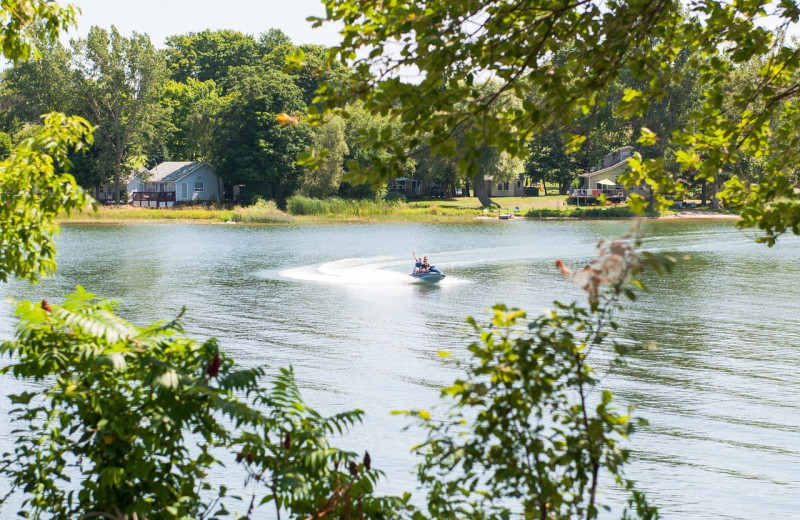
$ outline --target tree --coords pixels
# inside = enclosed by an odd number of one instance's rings
[[[60,231],[56,219],[60,212],[70,213],[81,209],[89,201],[68,171],[71,165],[69,153],[90,144],[93,138],[91,124],[80,118],[68,118],[61,114],[48,114],[43,116],[41,125],[27,127],[21,140],[0,163],[0,237],[0,281],[7,281],[10,276],[33,281],[55,270],[55,255],[54,236]],[[75,11],[73,7],[64,7],[52,2],[37,0],[18,0],[2,5],[3,21],[0,25],[0,50],[4,57],[17,64],[39,54],[37,44],[46,43],[52,46],[62,32],[75,24]]]
[[[76,24],[76,8],[71,5],[63,6],[49,0],[7,0],[2,6],[4,16],[0,22],[0,42],[2,42],[2,56],[15,62],[21,62],[39,56],[39,44],[43,41],[53,45],[63,31],[67,30]]]
[[[293,126],[283,126],[276,120],[280,113],[304,114],[305,107],[300,89],[293,84],[289,76],[281,72],[258,70],[252,67],[241,67],[232,71],[229,80],[235,83],[234,93],[219,114],[219,123],[215,129],[214,159],[218,172],[225,180],[234,184],[245,184],[245,193],[251,196],[258,195],[283,203],[296,190],[303,171],[296,161],[298,155],[311,143],[312,133],[310,125],[303,123]]]
[[[311,105],[316,95],[316,91],[324,84],[341,83],[348,72],[341,63],[326,60],[328,48],[318,45],[309,45],[295,46],[288,41],[280,45],[270,46],[270,51],[265,55],[263,62],[265,67],[287,72],[292,77],[294,82],[303,92],[304,100],[307,105]]]
[[[166,41],[166,60],[171,79],[182,84],[191,78],[201,82],[211,80],[226,89],[225,80],[231,68],[258,65],[263,54],[262,47],[252,36],[231,30],[205,31],[168,37]]]
[[[11,137],[8,133],[4,132],[0,132],[0,161],[8,158],[12,150],[12,144]]]
[[[45,42],[38,45],[39,56],[36,60],[17,63],[4,72],[2,85],[4,102],[9,108],[9,117],[21,123],[32,123],[39,122],[41,115],[52,111],[65,112],[74,111],[77,101],[75,93],[75,72],[71,65],[72,53],[59,42],[49,43]]]
[[[171,154],[184,160],[208,160],[211,156],[213,148],[213,133],[218,113],[226,103],[226,99],[219,96],[219,89],[212,79],[202,82],[190,77],[183,84],[171,80],[166,84],[161,102],[167,113],[170,128],[167,149]]]
[[[348,152],[345,158],[348,172],[345,176],[343,187],[349,193],[361,198],[372,196],[386,187],[378,182],[369,182],[369,179],[362,179],[360,183],[350,178],[349,172],[361,170],[386,159],[385,150],[381,150],[371,147],[366,143],[368,135],[375,135],[386,132],[394,133],[399,131],[399,125],[393,123],[379,115],[370,114],[361,107],[360,103],[356,102],[349,107],[349,117],[345,119],[346,129],[346,141]],[[413,160],[405,162],[402,175],[414,175],[417,164]]]
[[[94,166],[101,173],[110,172],[114,183],[115,200],[119,205],[120,179],[126,159],[137,153],[142,154],[144,137],[159,108],[158,102],[166,79],[166,70],[162,55],[153,46],[148,36],[135,33],[130,37],[123,37],[113,25],[110,31],[95,27],[91,28],[86,39],[74,41],[73,45],[80,74],[79,93],[84,104],[81,108],[82,113],[100,127],[97,133],[96,145],[102,152]]]
[[[547,182],[559,185],[559,194],[564,194],[580,172],[575,155],[566,153],[564,149],[564,136],[567,132],[556,128],[552,128],[532,138],[529,142],[529,154],[525,162],[525,171],[527,176],[534,181],[541,182],[545,187]]]
[[[300,193],[309,197],[323,198],[335,195],[338,191],[342,176],[344,172],[344,159],[349,150],[345,138],[345,124],[342,118],[334,117],[315,129],[312,146],[315,151],[325,151],[325,156],[316,168],[306,171],[300,181]]]

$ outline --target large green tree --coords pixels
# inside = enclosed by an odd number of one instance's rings
[[[166,39],[166,58],[171,78],[178,82],[185,82],[190,78],[203,82],[212,80],[219,85],[223,85],[231,67],[254,66],[258,64],[263,54],[263,48],[253,36],[231,30],[205,30],[200,32],[172,36]]]
[[[2,79],[2,92],[3,102],[8,108],[8,116],[12,127],[26,123],[39,123],[42,114],[52,111],[67,112],[73,111],[76,105],[75,84],[76,78],[72,63],[71,50],[65,47],[58,41],[51,43],[43,42],[38,45],[39,57],[35,60],[17,63],[5,70]]]
[[[190,77],[184,82],[169,81],[166,85],[160,102],[165,109],[169,124],[167,148],[171,154],[184,160],[207,160],[211,157],[213,146],[213,131],[218,113],[224,107],[226,99],[220,96],[219,88],[212,79],[202,82]]]
[[[290,126],[281,126],[276,117],[282,113],[302,115],[306,109],[301,91],[285,73],[270,70],[261,71],[251,67],[241,67],[232,70],[231,79],[236,81],[234,93],[220,112],[214,136],[214,162],[220,175],[228,182],[245,185],[245,195],[257,195],[276,200],[282,204],[297,188],[303,171],[295,159],[311,142],[312,134],[311,127],[306,123]]]
[[[110,31],[92,26],[86,39],[75,40],[73,44],[77,64],[80,72],[79,93],[82,104],[79,111],[98,126],[95,145],[98,150],[98,159],[93,166],[113,179],[115,198],[119,205],[120,179],[126,163],[133,164],[135,155],[143,155],[143,138],[152,128],[152,124],[160,109],[159,102],[166,77],[166,70],[163,56],[152,44],[148,36],[134,33],[129,37],[123,37],[113,25]]]
[[[326,123],[315,128],[312,145],[315,150],[326,154],[317,168],[304,172],[300,182],[300,192],[305,196],[321,198],[337,195],[344,171],[344,156],[349,152],[345,138],[345,123],[340,117],[330,118]]]

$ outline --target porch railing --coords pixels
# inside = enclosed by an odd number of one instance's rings
[[[133,192],[131,195],[131,202],[176,202],[176,191],[142,191],[140,192]]]

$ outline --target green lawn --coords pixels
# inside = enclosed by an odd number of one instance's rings
[[[513,211],[515,207],[520,207],[520,213],[524,213],[531,209],[562,209],[566,207],[566,195],[547,195],[549,196],[529,197],[497,197],[492,199],[496,204],[500,205],[501,210],[495,210],[495,212],[505,212],[503,210]],[[408,202],[409,206],[414,207],[423,207],[436,206],[440,208],[467,209],[480,209],[482,206],[476,197],[460,197],[452,199],[442,199],[419,201],[412,200]]]

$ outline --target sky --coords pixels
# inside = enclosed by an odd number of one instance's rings
[[[163,47],[165,38],[171,35],[200,31],[206,29],[231,29],[257,36],[269,28],[278,28],[288,35],[294,44],[312,44],[334,45],[338,43],[337,27],[329,24],[314,30],[306,20],[307,16],[323,16],[325,12],[320,0],[62,0],[63,4],[70,3],[80,8],[82,12],[78,20],[78,28],[70,31],[68,38],[85,36],[91,26],[96,25],[107,28],[114,24],[122,34],[127,35],[134,31],[148,34],[156,47]]]

